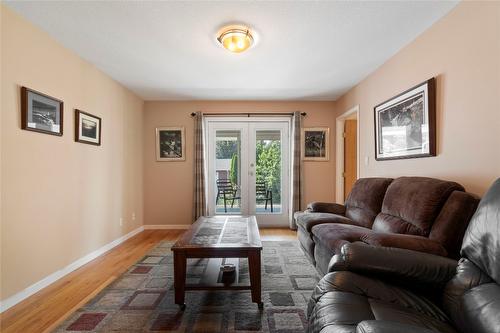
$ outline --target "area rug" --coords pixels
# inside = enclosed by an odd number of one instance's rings
[[[173,277],[173,257],[170,248],[174,243],[163,241],[118,279],[72,315],[53,332],[215,332],[238,332],[303,333],[307,324],[305,314],[308,300],[319,278],[315,269],[305,257],[296,241],[267,241],[263,243],[262,262],[262,295],[264,307],[261,311],[256,304],[252,303],[249,291],[191,291],[186,293],[186,309],[182,312],[174,302]],[[188,265],[187,283],[196,283],[201,277],[206,267],[207,259],[189,259]],[[249,281],[247,259],[240,259],[240,275],[244,280]]]

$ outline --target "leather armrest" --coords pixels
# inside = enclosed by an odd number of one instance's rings
[[[331,213],[332,214],[344,215],[346,209],[344,205],[341,205],[336,203],[314,202],[308,204],[307,209],[311,212]]]
[[[408,333],[430,333],[435,332],[426,328],[398,322],[378,320],[366,320],[358,324],[356,328],[356,333],[399,333],[403,332]]]
[[[401,234],[373,233],[363,235],[361,241],[370,245],[388,247],[392,247],[417,251],[429,253],[441,256],[447,256],[447,251],[440,243],[425,237],[413,235]]]
[[[389,247],[378,247],[359,242],[346,244],[341,249],[340,254],[333,256],[329,264],[328,271],[350,271],[369,276],[375,276],[379,278],[386,278],[400,282],[406,285],[430,285],[439,286],[450,280],[454,275],[458,264],[455,260],[431,254],[404,249],[393,248]]]

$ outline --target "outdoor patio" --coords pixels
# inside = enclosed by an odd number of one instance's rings
[[[281,204],[273,204],[273,213],[271,213],[270,205],[269,204],[267,210],[265,209],[265,205],[263,204],[259,204],[256,208],[256,214],[280,214],[282,213],[282,209]],[[240,214],[241,211],[238,202],[235,202],[235,204],[233,208],[230,207],[230,202],[227,206],[227,213],[225,213],[223,204],[218,204],[216,207],[216,214]]]

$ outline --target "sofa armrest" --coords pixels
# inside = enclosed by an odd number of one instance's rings
[[[413,235],[401,234],[373,233],[362,235],[361,241],[367,244],[376,246],[400,248],[405,249],[433,254],[441,256],[447,256],[448,254],[445,248],[438,242],[425,237]]]
[[[329,264],[328,271],[350,271],[361,274],[385,279],[395,280],[403,284],[417,287],[417,285],[429,285],[438,287],[450,280],[455,273],[458,264],[455,260],[431,254],[404,249],[385,247],[380,247],[369,245],[360,242],[345,244],[341,249],[340,254],[333,256]]]
[[[356,333],[399,333],[403,332],[408,333],[430,333],[435,332],[426,328],[398,322],[391,321],[375,320],[366,320],[358,324],[356,328]]]
[[[346,210],[345,206],[340,204],[334,203],[317,202],[313,202],[308,204],[307,209],[311,212],[331,213],[332,214],[344,215]]]

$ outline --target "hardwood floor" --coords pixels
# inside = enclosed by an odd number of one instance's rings
[[[73,312],[83,305],[122,274],[132,265],[140,259],[158,243],[163,240],[175,240],[182,234],[183,230],[145,230],[127,241],[71,273],[0,315],[0,331],[4,333],[16,332],[31,333],[49,332],[53,329]],[[296,232],[288,229],[260,229],[262,241],[291,240],[296,239]]]
[[[289,229],[288,229],[267,228],[263,229],[259,230],[261,236],[261,240],[266,241],[277,241],[296,240],[297,238],[297,232]]]

